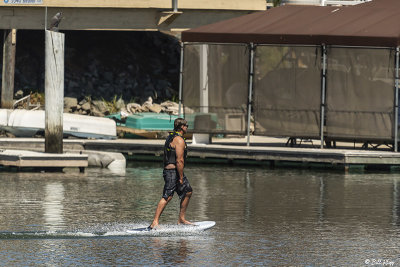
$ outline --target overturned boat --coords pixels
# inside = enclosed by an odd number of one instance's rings
[[[116,124],[114,120],[107,118],[65,113],[63,115],[63,130],[64,136],[72,136],[82,138],[105,139],[116,139]],[[45,110],[5,109],[0,109],[0,130],[4,130],[11,133],[17,137],[31,137],[37,134],[43,134],[45,127]]]

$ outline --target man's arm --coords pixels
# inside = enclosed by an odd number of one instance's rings
[[[185,144],[184,140],[180,137],[175,137],[174,141],[175,145],[176,157],[176,166],[179,176],[180,182],[182,185],[183,181],[183,177],[184,161],[184,154]]]

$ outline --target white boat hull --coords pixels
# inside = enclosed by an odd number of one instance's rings
[[[64,113],[63,116],[63,129],[64,135],[69,135],[82,138],[109,139],[116,139],[116,124],[113,120],[106,118]],[[17,137],[31,137],[39,132],[43,132],[45,127],[45,111],[41,110],[27,110],[19,109],[15,110],[5,109],[0,109],[0,129],[8,131]]]

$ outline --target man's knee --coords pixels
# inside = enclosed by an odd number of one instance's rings
[[[163,197],[163,198],[167,203],[171,201],[173,197],[173,195],[167,197]]]

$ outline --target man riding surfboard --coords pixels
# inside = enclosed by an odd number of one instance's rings
[[[164,162],[163,177],[165,182],[162,197],[157,206],[154,219],[151,225],[146,230],[151,230],[157,227],[159,223],[159,219],[163,211],[172,198],[176,191],[181,200],[180,203],[180,211],[178,220],[178,224],[193,224],[185,219],[186,210],[192,195],[192,189],[187,178],[183,172],[187,155],[187,145],[183,135],[187,132],[188,126],[187,121],[182,118],[177,118],[174,122],[174,130],[166,139],[164,147]]]

